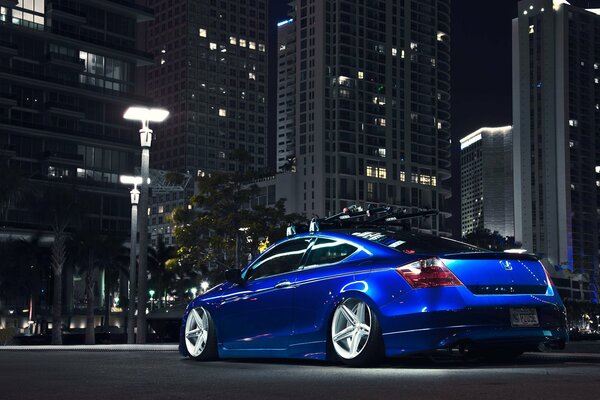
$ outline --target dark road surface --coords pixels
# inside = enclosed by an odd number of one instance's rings
[[[529,353],[510,363],[468,362],[457,360],[443,360],[435,362],[422,358],[389,361],[376,368],[358,369],[323,363],[274,360],[199,362],[182,359],[177,352],[92,352],[70,351],[0,351],[0,400],[55,399],[138,399],[142,400],[165,399],[345,399],[459,399],[463,400],[496,399],[513,400],[530,399],[541,400],[600,399],[600,354]]]

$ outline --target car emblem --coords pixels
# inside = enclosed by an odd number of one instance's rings
[[[513,269],[512,266],[509,261],[503,260],[499,262],[505,270],[508,271],[512,270]]]

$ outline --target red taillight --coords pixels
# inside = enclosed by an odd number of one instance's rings
[[[440,259],[436,257],[419,260],[395,269],[413,288],[422,288],[446,286],[463,286],[462,282],[444,265]]]

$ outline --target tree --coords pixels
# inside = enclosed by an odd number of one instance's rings
[[[84,224],[82,229],[77,232],[73,237],[73,241],[76,247],[75,256],[80,274],[81,273],[85,275],[86,317],[85,344],[90,345],[95,344],[95,316],[94,312],[95,306],[95,290],[98,280],[98,274],[100,269],[105,270],[105,311],[104,326],[108,325],[108,321],[110,314],[110,286],[108,281],[108,277],[112,271],[117,272],[126,268],[126,264],[122,263],[127,260],[123,253],[123,243],[124,239],[98,230],[91,224]]]
[[[240,268],[245,261],[241,255],[246,254],[256,255],[260,240],[268,237],[271,242],[274,236],[284,236],[287,223],[304,218],[297,215],[286,215],[283,198],[273,207],[250,205],[259,197],[260,189],[256,185],[246,183],[252,178],[248,174],[219,172],[197,178],[198,194],[192,198],[195,209],[175,209],[171,216],[175,225],[174,234],[180,247],[177,251],[177,260],[166,264],[173,268],[177,267],[188,273],[199,274],[213,283],[220,281],[224,268]]]
[[[39,221],[49,229],[53,237],[50,262],[53,274],[52,328],[52,344],[62,344],[62,283],[63,269],[67,260],[67,241],[70,234],[69,229],[77,224],[79,212],[78,193],[75,186],[64,186],[54,185],[50,187],[45,187],[33,198],[32,210],[37,216]]]
[[[158,299],[165,298],[175,289],[174,285],[178,277],[175,268],[167,268],[168,261],[176,257],[176,249],[172,246],[166,246],[163,239],[159,238],[156,248],[149,248],[149,261],[148,265],[151,278],[148,286],[156,291]]]
[[[503,251],[512,248],[519,248],[520,244],[514,242],[514,237],[503,237],[496,231],[493,232],[488,229],[480,228],[462,237],[462,240],[468,243],[488,250],[497,251]]]

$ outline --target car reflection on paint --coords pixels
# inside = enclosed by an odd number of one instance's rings
[[[452,348],[492,357],[514,357],[541,346],[562,348],[568,338],[565,309],[543,265],[533,255],[489,252],[451,239],[389,229],[341,229],[298,234],[276,243],[245,268],[226,272],[227,281],[195,299],[187,307],[181,326],[180,350],[183,355],[198,360],[250,357],[317,359],[335,359],[350,365],[372,364],[385,356],[392,357]]]

